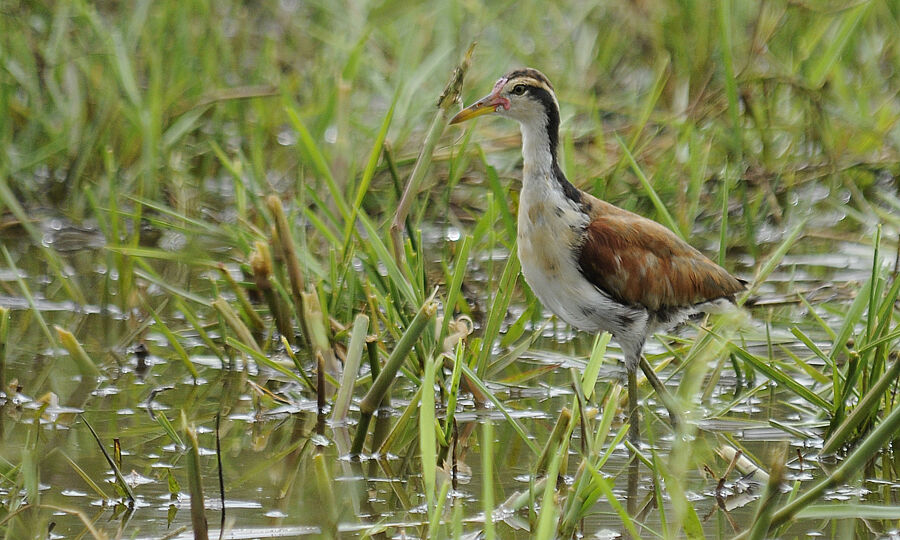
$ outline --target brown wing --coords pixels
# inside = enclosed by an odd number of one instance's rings
[[[618,301],[633,305],[641,305],[652,311],[669,308],[685,307],[711,300],[730,297],[744,289],[744,284],[660,224],[591,197],[590,203],[593,219],[585,231],[585,238],[578,261],[585,278]]]

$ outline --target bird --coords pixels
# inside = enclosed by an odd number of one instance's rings
[[[640,365],[675,421],[676,415],[664,387],[642,355],[645,342],[652,334],[673,328],[695,314],[728,310],[746,284],[715,263],[663,225],[602,200],[576,187],[564,174],[558,162],[560,111],[554,88],[548,78],[535,68],[522,68],[507,73],[496,82],[489,94],[457,113],[449,122],[456,124],[489,114],[519,121],[522,138],[523,172],[517,219],[517,252],[525,280],[543,305],[569,325],[590,333],[609,332],[623,352],[627,378],[629,438],[636,446],[640,442],[636,370]]]

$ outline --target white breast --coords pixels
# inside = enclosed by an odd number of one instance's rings
[[[525,182],[521,193],[518,220],[518,252],[525,279],[544,306],[572,326],[588,332],[609,331],[618,337],[631,332],[634,324],[644,325],[647,317],[646,311],[621,305],[603,293],[582,276],[575,256],[581,234],[589,220],[579,206],[548,182]]]

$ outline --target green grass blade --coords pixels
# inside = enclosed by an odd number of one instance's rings
[[[390,127],[399,94],[397,91],[379,130],[376,135],[375,141],[371,150],[364,170],[362,176],[358,185],[355,199],[351,208],[351,214],[346,224],[344,236],[344,253],[346,254],[354,227],[357,215],[370,186],[371,181],[374,176],[379,159],[383,152],[382,152],[387,134]]]
[[[892,505],[864,504],[843,502],[839,504],[821,504],[809,506],[799,511],[796,517],[800,519],[823,520],[827,521],[843,519],[860,520],[879,520],[896,521],[900,520],[900,506]]]
[[[196,429],[192,425],[188,425],[184,411],[182,409],[181,417],[188,443],[187,452],[187,474],[189,482],[190,506],[190,513],[194,537],[195,540],[208,540],[208,524],[205,515],[205,509],[199,451],[200,446]]]
[[[490,418],[486,418],[483,423],[482,428],[481,449],[482,481],[482,499],[481,504],[484,517],[484,533],[485,540],[493,540],[496,536],[493,514],[494,510],[494,501],[493,497],[494,491],[494,477],[493,466],[495,461],[495,457],[493,452],[494,444],[493,424]]]
[[[426,500],[429,511],[434,508],[434,502],[436,482],[437,449],[435,439],[435,397],[434,382],[436,371],[436,361],[432,356],[426,359],[423,379],[421,384],[422,388],[419,412],[419,445],[422,467],[422,471]]]
[[[597,380],[607,348],[612,336],[609,332],[601,332],[595,339],[591,354],[587,365],[584,370],[581,382],[585,398],[590,399],[594,393]]]
[[[848,439],[852,433],[862,422],[876,413],[880,400],[888,397],[887,390],[895,384],[900,376],[900,360],[895,360],[862,398],[850,414],[834,431],[825,442],[820,452],[821,455],[828,455],[838,450]]]
[[[364,346],[369,325],[369,318],[363,314],[358,314],[354,320],[350,335],[340,386],[334,404],[332,415],[332,422],[341,422],[346,419],[353,393],[353,390],[361,361]]]
[[[725,85],[725,89],[728,105],[729,118],[731,122],[731,143],[733,155],[739,163],[741,161],[743,141],[738,100],[737,84],[733,66],[732,21],[731,0],[722,0],[718,5],[718,16],[720,41],[719,45],[722,55]]]
[[[72,358],[77,366],[80,373],[86,377],[95,377],[100,375],[100,372],[93,360],[86,352],[72,333],[58,326],[55,326],[59,341],[69,353],[70,358]]]
[[[804,229],[808,219],[805,218],[795,226],[779,245],[768,259],[764,265],[760,268],[747,292],[743,295],[738,303],[743,304],[747,298],[755,294],[759,287],[781,263],[784,257],[800,236]]]
[[[541,501],[541,506],[536,533],[534,537],[538,540],[553,540],[556,536],[557,523],[560,510],[555,500],[555,494],[556,482],[549,481],[545,483]],[[558,476],[562,459],[562,451],[552,451],[552,458],[546,473],[548,478],[552,480]]]
[[[465,341],[460,340],[457,345],[450,385],[448,392],[445,422],[443,430],[443,438],[446,442],[450,440],[454,422],[459,394],[459,389],[462,373],[461,366],[465,361]],[[443,463],[447,456],[450,447],[446,446],[441,449],[438,462]]]
[[[515,289],[515,285],[520,269],[520,264],[517,256],[510,255],[505,264],[498,286],[497,292],[491,305],[491,310],[487,317],[482,339],[482,343],[477,362],[477,372],[481,375],[485,374],[494,341],[499,333],[502,323],[506,316],[508,307]]]
[[[504,405],[476,375],[466,364],[461,365],[462,373],[467,377],[468,381],[481,391],[500,411],[507,419],[513,428],[523,441],[533,452],[536,456],[540,454],[540,450],[537,446],[527,434],[523,426],[512,416]]]
[[[376,229],[364,212],[358,213],[358,219],[365,229],[368,237],[365,241],[368,246],[373,249],[377,257],[378,262],[384,264],[391,282],[397,287],[402,294],[404,300],[413,306],[418,305],[421,301],[412,285],[397,264],[387,247],[382,240],[382,236]]]
[[[162,427],[164,431],[178,448],[182,449],[186,447],[184,442],[175,429],[171,422],[165,414],[161,413],[155,413],[154,418],[158,424]]]
[[[126,495],[131,503],[134,503],[135,497],[131,488],[114,461],[106,449],[101,439],[91,425],[83,415],[81,415],[81,419],[88,428],[99,447],[107,462],[114,474],[118,485]]]
[[[324,180],[331,196],[342,216],[346,221],[350,221],[351,213],[344,195],[338,186],[326,160],[300,116],[296,108],[290,104],[285,104],[285,110],[292,125],[298,134],[301,147],[318,175]]]
[[[77,474],[102,500],[109,500],[109,497],[95,481],[76,463],[67,455],[63,452],[63,456]]]
[[[183,114],[170,125],[163,133],[161,139],[162,146],[164,150],[168,150],[176,144],[180,142],[185,135],[196,128],[199,119],[209,109],[209,105],[203,105],[188,111]]]
[[[398,342],[378,376],[361,402],[360,407],[361,412],[368,413],[374,412],[380,402],[382,397],[394,379],[401,366],[425,329],[426,325],[434,316],[437,310],[437,303],[430,299],[424,304]]]
[[[813,392],[779,369],[768,364],[765,360],[750,353],[736,344],[731,343],[730,348],[731,352],[749,363],[768,378],[778,384],[786,387],[791,391],[808,402],[814,405],[823,411],[831,411],[832,405],[817,394]]]
[[[770,475],[763,492],[758,502],[750,531],[750,540],[765,540],[770,526],[776,503],[781,494],[781,486],[784,474],[787,444],[783,445],[777,449]]]
[[[405,331],[368,391],[360,403],[360,420],[351,447],[351,454],[357,455],[362,452],[363,447],[372,415],[384,398],[402,365],[428,324],[434,316],[437,310],[437,302],[430,298],[422,306]]]
[[[455,267],[447,290],[447,297],[444,309],[445,313],[441,323],[441,328],[438,337],[438,343],[442,343],[448,332],[448,326],[452,317],[460,296],[463,282],[468,266],[469,253],[473,242],[472,235],[467,235],[461,240],[457,254]]]
[[[489,164],[488,158],[481,146],[478,146],[478,153],[484,167],[488,183],[494,195],[495,200],[500,201],[507,201],[509,197],[507,192],[503,187],[495,168]],[[511,212],[507,204],[498,204],[507,235],[507,240],[510,242],[517,238],[517,234],[516,221]]]
[[[895,407],[891,412],[878,426],[833,472],[808,489],[800,496],[778,510],[773,516],[770,529],[781,525],[793,519],[802,510],[824,495],[826,491],[847,482],[887,444],[895,437],[900,427],[900,407]],[[737,536],[736,540],[746,538],[746,533]]]
[[[621,503],[618,496],[613,492],[608,480],[592,468],[589,467],[588,470],[592,478],[592,482],[601,492],[622,522],[625,528],[633,538],[642,538],[638,532],[633,520]]]
[[[196,382],[199,378],[199,374],[197,370],[186,351],[176,336],[168,327],[159,315],[155,309],[151,306],[149,302],[145,302],[144,306],[151,314],[155,322],[155,326],[166,338],[178,357]]]
[[[799,328],[793,325],[790,329],[791,333],[799,340],[828,366],[832,368],[835,367],[831,363],[831,359]]]
[[[827,41],[824,49],[820,54],[816,54],[811,57],[812,64],[809,69],[808,81],[811,87],[818,88],[823,84],[838,62],[855,31],[872,7],[877,2],[868,1],[861,3],[844,13],[840,18],[838,29],[835,36]]]
[[[260,365],[268,367],[290,378],[299,383],[306,385],[308,383],[300,375],[288,367],[269,358],[259,350],[247,345],[247,344],[231,336],[227,336],[225,342],[230,346],[247,355]],[[315,385],[312,389],[315,391]]]

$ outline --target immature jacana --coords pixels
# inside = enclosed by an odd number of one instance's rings
[[[636,372],[646,338],[654,333],[671,328],[693,314],[719,310],[734,300],[734,295],[744,289],[743,283],[658,223],[601,200],[573,186],[560,169],[557,158],[560,119],[558,103],[551,83],[541,72],[529,68],[512,71],[498,80],[490,93],[453,117],[451,125],[491,113],[519,121],[522,135],[523,179],[518,214],[517,243],[523,276],[541,302],[567,323],[586,332],[609,331],[619,344],[625,357],[631,440],[639,442]]]

